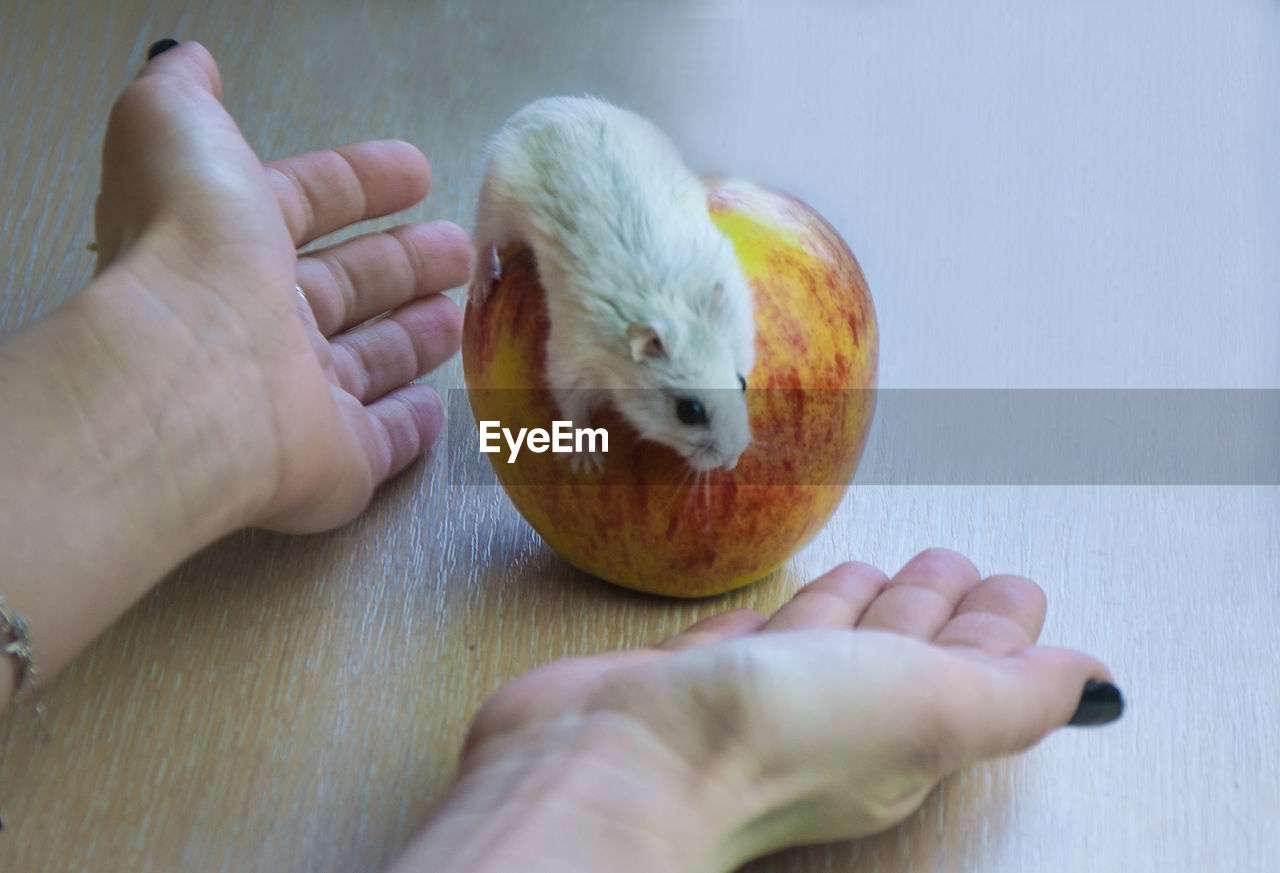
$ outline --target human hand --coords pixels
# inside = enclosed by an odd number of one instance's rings
[[[1045,612],[1045,596],[1031,580],[1006,574],[983,579],[970,562],[954,552],[932,549],[915,557],[891,580],[865,564],[844,564],[807,586],[769,619],[745,609],[708,618],[651,650],[617,652],[556,662],[533,671],[495,693],[474,721],[462,758],[458,795],[441,812],[442,834],[461,833],[459,809],[473,814],[486,797],[507,807],[506,820],[523,818],[510,808],[534,774],[544,787],[526,797],[557,807],[570,823],[559,836],[548,815],[523,817],[536,821],[546,853],[569,851],[584,869],[635,869],[729,870],[754,857],[786,846],[858,837],[884,830],[912,813],[941,779],[971,762],[1024,750],[1067,721],[1094,723],[1119,717],[1121,701],[1113,686],[1094,686],[1082,701],[1086,680],[1107,680],[1107,670],[1094,659],[1072,651],[1034,646]],[[612,819],[623,820],[607,838],[617,856],[608,860],[584,845]],[[431,828],[397,870],[426,869]],[[652,849],[672,846],[657,868]],[[525,844],[519,857],[545,857]]]
[[[297,249],[330,232],[410,206],[424,198],[432,178],[425,157],[406,142],[367,142],[262,164],[222,106],[218,68],[203,46],[186,42],[152,59],[113,104],[104,141],[101,191],[95,208],[98,273],[82,292],[0,345],[0,490],[20,513],[0,528],[0,548],[7,565],[4,595],[32,630],[42,678],[55,673],[177,564],[224,535],[250,524],[297,533],[344,524],[366,505],[375,487],[427,449],[442,427],[443,407],[432,390],[409,382],[455,354],[459,344],[460,310],[440,291],[466,283],[472,254],[464,232],[447,222],[407,225],[299,255]],[[0,709],[19,674],[0,668]]]
[[[95,216],[100,276],[114,276],[104,293],[85,292],[100,334],[128,350],[144,347],[158,365],[202,373],[200,387],[171,393],[214,398],[212,429],[235,454],[246,509],[238,522],[298,533],[345,523],[365,506],[375,486],[416,459],[435,439],[444,419],[440,399],[428,387],[408,383],[452,357],[459,345],[461,312],[441,291],[467,282],[472,254],[464,232],[447,222],[407,225],[299,255],[298,248],[360,220],[382,216],[413,205],[426,196],[432,174],[420,151],[401,141],[366,142],[262,164],[220,102],[221,82],[215,62],[201,45],[188,41],[152,59],[113,107],[104,143],[103,180]],[[294,292],[295,283],[305,291],[309,307]],[[361,323],[388,310],[388,318]]]

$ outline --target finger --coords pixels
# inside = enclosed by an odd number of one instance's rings
[[[342,388],[366,404],[436,368],[455,354],[460,346],[463,313],[449,297],[437,295],[407,304],[382,319],[365,324],[341,335],[330,344],[332,365]]]
[[[213,57],[202,44],[192,41],[185,41],[146,62],[136,77],[137,80],[173,77],[199,85],[220,100],[222,85],[219,71]]]
[[[968,748],[967,761],[1010,754],[1027,749],[1052,731],[1071,722],[1079,709],[1089,710],[1089,703],[1082,704],[1083,691],[1088,680],[1110,681],[1109,671],[1096,659],[1075,651],[1045,647],[1029,647],[999,661],[988,672],[988,681],[976,685],[964,699],[965,711],[958,722],[969,735],[962,740]],[[1117,719],[1123,710],[1123,702],[1116,691],[1115,698],[1102,714],[1109,720]]]
[[[444,424],[444,411],[439,396],[427,386],[412,383],[389,394],[366,408],[377,444],[369,447],[371,469],[376,483],[380,483],[404,469],[426,451],[435,441]]]
[[[311,348],[316,357],[327,380],[332,384],[338,384],[338,377],[333,367],[332,348],[331,344],[318,330],[313,310],[304,292],[294,298],[294,305],[300,319],[307,328],[304,333]]]
[[[666,651],[681,651],[706,645],[735,637],[744,636],[755,632],[763,626],[766,620],[764,616],[754,610],[741,608],[707,617],[697,622],[685,630],[662,641],[654,648]]]
[[[269,162],[264,167],[295,245],[302,246],[324,235],[359,221],[386,215],[416,204],[426,196],[431,182],[430,167],[424,155],[409,143],[397,140],[377,140],[317,151]]]
[[[1031,580],[1016,575],[996,575],[983,580],[963,597],[952,616],[933,639],[940,645],[972,648],[997,657],[1032,645],[1039,636],[1046,610],[1046,599],[1042,590]]]
[[[471,248],[465,231],[449,222],[436,221],[401,226],[386,231],[363,236],[299,257],[297,269],[298,283],[306,292],[320,331],[327,337],[415,299],[466,284],[471,270]]]
[[[958,553],[944,549],[932,548],[918,554],[903,567],[869,606],[858,623],[858,627],[881,629],[929,640],[943,628],[966,593],[979,583],[980,575],[972,563]]]
[[[806,628],[849,628],[857,624],[863,613],[889,582],[888,577],[875,567],[859,562],[848,562],[842,564],[805,586],[770,618],[763,630],[771,631]]]

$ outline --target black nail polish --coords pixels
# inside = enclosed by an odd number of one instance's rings
[[[179,44],[177,40],[170,38],[164,38],[153,43],[149,48],[147,54],[148,61]]]
[[[1085,684],[1078,708],[1068,724],[1072,726],[1093,726],[1106,724],[1117,720],[1123,714],[1124,702],[1120,691],[1114,684],[1089,679]]]

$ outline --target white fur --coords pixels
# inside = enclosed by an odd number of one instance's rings
[[[729,241],[711,224],[704,185],[686,168],[671,141],[649,121],[598,99],[562,97],[537,100],[512,116],[492,141],[476,219],[477,264],[489,264],[488,252],[519,240],[532,248],[546,296],[550,325],[546,376],[564,417],[584,425],[594,407],[607,399],[644,437],[676,449],[696,470],[731,469],[751,439],[739,376],[749,377],[754,361],[754,321],[749,287]],[[689,426],[676,417],[676,398],[692,398],[703,404],[710,424]],[[488,267],[477,268],[468,293],[472,305],[482,305],[493,283]]]

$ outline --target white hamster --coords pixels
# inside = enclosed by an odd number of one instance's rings
[[[671,141],[647,119],[598,99],[558,97],[535,101],[513,115],[491,141],[473,237],[479,258],[468,292],[471,305],[482,305],[493,285],[490,253],[517,241],[533,249],[550,319],[545,375],[562,416],[584,427],[592,410],[606,399],[645,438],[674,448],[694,470],[732,469],[751,440],[744,392],[754,363],[755,331],[750,288],[729,242],[710,221],[705,187],[685,165]]]

